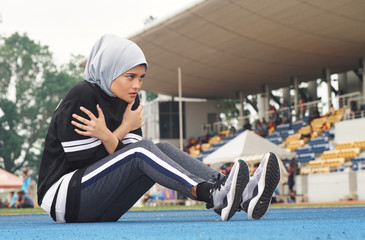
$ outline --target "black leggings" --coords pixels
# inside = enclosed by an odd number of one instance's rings
[[[218,172],[212,169],[180,150],[168,143],[161,143],[155,144],[151,141],[147,140],[142,141],[132,144],[97,162],[88,167],[84,173],[81,181],[80,204],[77,222],[116,221],[126,212],[156,183],[168,188],[178,191],[191,198],[196,200],[191,193],[191,188],[201,182],[210,180],[213,175],[217,176]]]

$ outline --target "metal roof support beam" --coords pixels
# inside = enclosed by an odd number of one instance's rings
[[[239,126],[242,127],[243,125],[244,110],[244,104],[243,104],[245,97],[243,92],[241,90],[239,93]]]
[[[328,102],[327,104],[329,110],[331,103],[331,94],[332,88],[330,74],[330,70],[329,68],[325,68],[323,71],[323,76],[324,80],[327,84],[327,91]]]
[[[299,105],[298,107],[299,101],[299,86],[298,88],[299,81],[297,77],[292,77],[292,80],[294,88],[294,106],[295,116],[295,120],[297,120],[299,116]]]
[[[364,70],[364,58],[360,58],[362,59],[359,59],[359,63],[360,67],[356,69],[353,70],[356,75],[359,79],[359,81],[363,82],[363,77],[364,73],[363,68]]]
[[[266,118],[265,117],[265,113],[267,110],[267,108],[265,108],[265,97],[263,93],[259,93],[258,95],[257,93],[257,101],[258,115],[258,119]]]
[[[290,90],[290,88],[288,87],[284,87],[286,88],[282,88],[283,102],[281,103],[285,103],[289,106],[291,105]]]
[[[268,110],[270,105],[270,101],[271,93],[269,85],[266,84],[264,85],[265,89],[265,106],[264,110],[265,108],[264,112],[267,113]],[[265,114],[265,120],[269,121],[268,120],[269,118],[268,114]]]
[[[179,105],[179,144],[180,150],[183,150],[183,129],[182,106],[182,78],[181,69],[182,68],[178,67],[178,87]]]
[[[365,103],[365,56],[364,59],[363,57],[361,61],[362,77],[362,88],[363,102],[361,103]]]
[[[309,81],[308,83],[308,87],[309,99],[306,99],[306,101],[314,101],[318,99],[317,88],[318,87],[317,84],[317,80],[312,80],[314,81]]]

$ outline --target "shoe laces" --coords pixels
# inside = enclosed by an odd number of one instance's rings
[[[220,190],[222,185],[223,186],[224,186],[227,179],[227,176],[220,174],[219,173],[217,177],[216,178],[213,174],[212,180],[214,181],[214,184],[211,190],[211,194],[214,190]]]
[[[210,194],[209,198],[212,199],[212,201],[211,202],[206,204],[206,208],[208,209],[213,208],[214,204],[213,205],[213,197],[212,195],[215,190],[220,190],[222,186],[224,186],[227,179],[227,176],[220,174],[218,174],[217,178],[214,174],[212,177],[212,182],[213,180],[214,184],[210,190]]]

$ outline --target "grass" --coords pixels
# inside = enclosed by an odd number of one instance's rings
[[[353,202],[349,201],[345,201],[347,202],[339,202],[319,203],[303,203],[287,204],[283,203],[273,204],[269,207],[274,208],[315,208],[334,207],[348,207],[361,206],[365,206],[365,202],[361,202],[355,201]]]
[[[201,210],[206,209],[205,206],[201,205],[186,206],[184,205],[177,205],[175,206],[166,206],[146,207],[134,207],[129,211],[158,211],[177,210]],[[46,214],[46,212],[41,208],[28,208],[18,209],[10,208],[6,208],[4,209],[0,209],[0,215],[13,215],[34,214]]]
[[[360,202],[354,201],[355,202],[350,202],[342,202],[320,203],[307,203],[285,204],[272,204],[270,208],[313,208],[334,207],[346,207],[361,206],[365,206],[365,201]],[[179,210],[202,210],[206,209],[204,205],[197,204],[199,205],[184,206],[186,205],[167,206],[145,207],[133,207],[130,211],[156,211]],[[35,214],[47,214],[42,208],[26,208],[24,209],[0,209],[0,215],[14,215]]]
[[[11,208],[6,208],[4,209],[0,209],[0,215],[15,215],[32,214],[46,214],[46,212],[41,208],[21,208],[17,209]]]

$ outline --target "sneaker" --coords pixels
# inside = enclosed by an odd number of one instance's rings
[[[266,213],[268,209],[274,192],[279,183],[280,178],[280,174],[279,163],[277,158],[275,154],[270,152],[271,153],[266,153],[259,166],[251,177],[249,182],[242,195],[242,201],[240,207],[242,209],[248,214],[249,219],[259,219],[263,217]]]
[[[230,174],[221,178],[222,175],[219,174],[217,179],[215,179],[215,183],[211,191],[212,203],[211,207],[207,205],[207,208],[213,208],[215,212],[221,216],[222,221],[228,221],[235,213],[239,209],[241,200],[242,193],[246,186],[249,181],[249,170],[247,165],[244,161],[240,160],[232,167]]]

